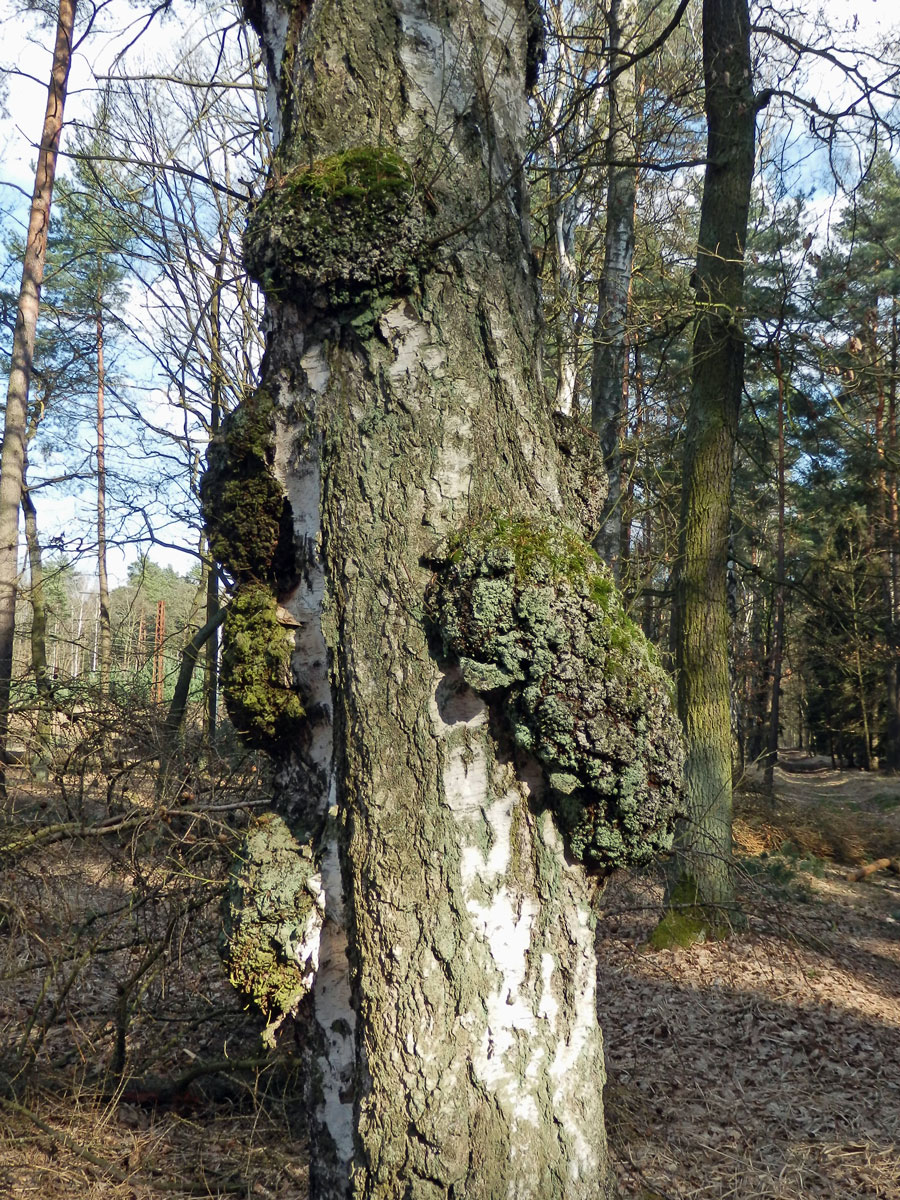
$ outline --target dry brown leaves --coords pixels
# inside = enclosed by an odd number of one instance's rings
[[[640,948],[658,916],[662,890],[648,881],[615,881],[604,896],[599,1003],[608,1056],[607,1117],[622,1195],[630,1200],[764,1200],[851,1200],[856,1197],[900,1198],[900,918],[900,883],[890,874],[852,885],[830,864],[821,879],[798,870],[787,884],[756,875],[741,882],[750,928],[726,942],[650,954]],[[740,830],[745,855],[775,849],[790,840],[807,855],[815,850],[797,835],[819,817],[821,778],[789,779],[779,772],[781,792],[775,814],[752,806],[746,825],[758,840]],[[855,830],[862,858],[872,858],[897,811]],[[849,828],[860,813],[840,807],[826,790],[830,818]]]

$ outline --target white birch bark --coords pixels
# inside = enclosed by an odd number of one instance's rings
[[[433,0],[335,0],[254,15],[272,62],[282,62],[273,97],[284,135],[276,167],[283,177],[353,146],[388,146],[413,167],[431,231],[414,285],[386,286],[366,323],[350,325],[351,312],[314,291],[298,304],[291,285],[270,282],[265,386],[279,405],[275,465],[293,512],[298,584],[284,602],[300,623],[293,668],[311,720],[281,764],[278,805],[294,828],[319,839],[325,912],[309,1015],[312,1197],[594,1199],[607,1195],[607,1156],[602,1114],[603,1054],[596,1012],[590,880],[569,863],[541,799],[540,771],[523,759],[452,665],[437,661],[422,612],[431,555],[467,519],[495,509],[560,511],[562,503],[549,405],[541,390],[538,304],[529,247],[521,160],[525,119],[525,3],[488,0],[450,7]],[[270,34],[287,29],[283,54]]]

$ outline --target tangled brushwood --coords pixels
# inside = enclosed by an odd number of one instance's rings
[[[674,821],[680,812],[683,753],[680,727],[673,708],[671,683],[645,637],[627,616],[606,567],[589,546],[567,526],[553,519],[493,516],[461,531],[445,549],[427,596],[429,618],[447,657],[457,659],[468,686],[485,695],[508,724],[516,745],[539,760],[547,782],[549,802],[573,856],[595,871],[643,865],[672,847]]]

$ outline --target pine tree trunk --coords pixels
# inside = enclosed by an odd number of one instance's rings
[[[11,357],[0,469],[0,793],[5,792],[5,774],[18,576],[18,547],[19,513],[23,486],[27,411],[36,328],[44,270],[51,202],[72,49],[76,0],[60,0],[54,55],[35,179]]]
[[[287,11],[247,6],[279,71],[269,107],[281,140],[272,181],[248,240],[250,268],[269,283],[269,337],[262,391],[276,401],[274,469],[290,500],[299,582],[279,595],[299,622],[293,666],[310,722],[281,758],[279,807],[298,837],[319,837],[325,910],[306,1044],[316,1052],[311,1090],[311,1198],[595,1199],[609,1195],[602,1107],[603,1055],[595,1008],[595,960],[588,878],[566,861],[561,842],[539,800],[542,781],[518,762],[505,735],[454,666],[438,662],[423,617],[430,564],[445,538],[484,512],[562,509],[549,404],[542,392],[537,291],[532,273],[522,170],[529,3],[445,5],[434,0],[297,1]],[[383,265],[393,239],[347,224],[353,193],[340,191],[345,160],[331,157],[351,149],[389,175],[401,159],[416,177],[418,216],[402,218],[395,240],[411,242],[392,266]],[[308,255],[285,281],[287,215],[263,228],[265,205],[288,204],[291,179],[305,197],[332,186],[334,218],[322,231],[335,260],[318,269]]]
[[[25,531],[30,573],[30,595],[32,611],[31,642],[31,654],[37,697],[37,706],[35,727],[36,749],[33,759],[34,778],[42,782],[49,777],[48,767],[50,759],[52,689],[47,669],[46,640],[47,619],[43,579],[42,552],[38,533],[36,508],[26,485],[22,497],[22,507],[25,519]]]
[[[108,694],[110,685],[112,646],[111,617],[107,565],[105,441],[105,391],[104,330],[101,304],[102,297],[98,283],[96,326],[97,346],[97,520],[98,595],[100,693],[104,696]]]
[[[770,680],[771,684],[764,778],[764,787],[770,796],[774,796],[774,770],[777,763],[780,725],[780,705],[785,636],[784,623],[785,587],[785,387],[783,366],[780,351],[776,346],[775,353],[775,366],[778,394],[777,421],[777,487],[778,503],[776,545],[775,586],[773,599],[772,640]]]
[[[704,71],[708,145],[695,277],[697,295],[691,388],[684,453],[680,543],[676,579],[676,662],[679,710],[686,732],[685,788],[689,815],[681,832],[678,870],[683,892],[712,911],[733,905],[731,862],[732,786],[728,608],[726,593],[726,569],[733,460],[743,382],[744,347],[740,314],[743,294],[744,254],[754,160],[756,102],[752,92],[747,0],[703,0]]]
[[[634,0],[611,0],[608,13],[610,78],[608,89],[609,123],[607,143],[607,159],[609,167],[603,273],[601,277],[594,341],[592,376],[592,424],[600,439],[607,469],[608,493],[602,527],[595,542],[598,551],[611,565],[617,578],[621,577],[623,534],[621,441],[626,408],[627,320],[634,249],[634,215],[637,169],[628,163],[635,158],[635,95],[636,75],[634,65],[615,73],[633,35]]]
[[[892,301],[891,330],[890,373],[888,384],[887,477],[887,505],[889,526],[887,540],[889,602],[888,623],[889,661],[887,675],[887,716],[885,736],[885,767],[895,771],[900,769],[900,503],[898,503],[897,464],[898,441],[897,434],[897,382],[900,341],[898,334],[898,303],[896,298]]]

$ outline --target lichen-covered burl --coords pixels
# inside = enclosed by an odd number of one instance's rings
[[[271,988],[256,999],[297,1007],[309,1063],[311,1197],[363,1200],[599,1200],[609,1189],[602,1101],[603,1051],[596,1015],[592,900],[596,875],[664,847],[677,784],[678,750],[665,681],[585,541],[598,505],[598,472],[576,448],[592,436],[562,423],[562,451],[541,382],[540,324],[522,167],[527,77],[541,53],[535,0],[247,0],[271,73],[269,116],[279,144],[269,183],[247,227],[246,263],[268,292],[268,341],[261,389],[228,424],[212,456],[205,500],[211,542],[236,586],[228,642],[230,712],[256,745],[267,745],[278,766],[276,807],[320,893],[287,918],[303,927],[315,907],[322,919],[316,935],[284,938],[281,909],[256,921],[277,967],[289,960],[308,978],[314,940],[319,962],[307,996]]]

